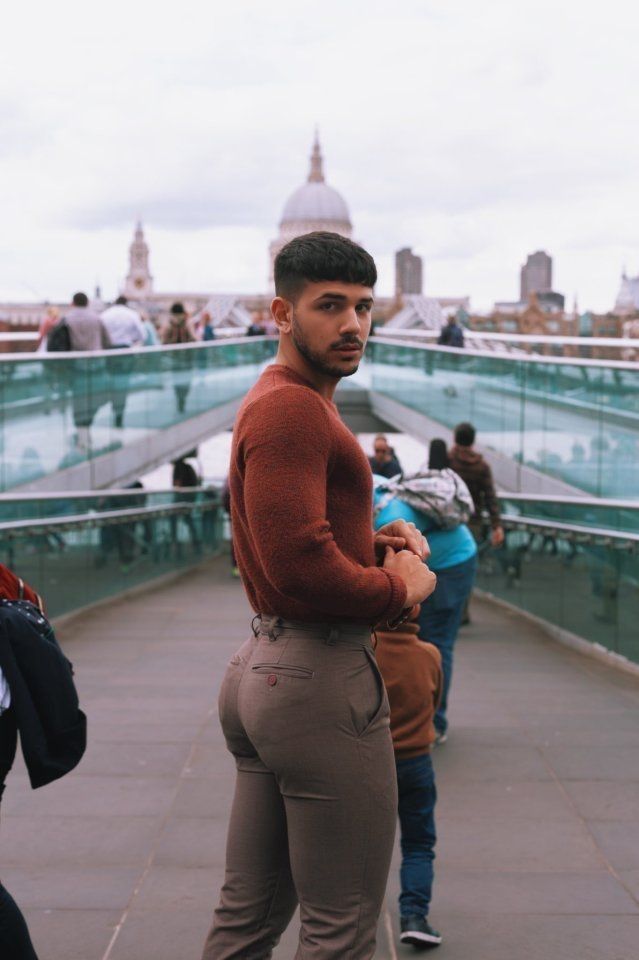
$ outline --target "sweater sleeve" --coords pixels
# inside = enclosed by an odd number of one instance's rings
[[[266,578],[280,594],[295,599],[302,599],[321,614],[345,616],[372,623],[397,617],[405,606],[406,586],[400,578],[374,566],[362,566],[345,555],[336,544],[327,516],[326,485],[331,456],[332,438],[328,412],[322,401],[306,388],[290,385],[256,401],[245,412],[240,429],[244,466],[244,507],[255,550]]]

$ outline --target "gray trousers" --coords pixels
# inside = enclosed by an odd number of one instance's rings
[[[274,618],[262,621],[256,636],[247,641],[230,662],[220,693],[220,717],[228,747],[237,762],[237,779],[228,837],[225,881],[202,960],[267,960],[300,903],[301,930],[295,960],[368,960],[374,955],[377,922],[383,900],[393,847],[397,813],[396,773],[389,724],[388,700],[371,645],[370,627],[292,623]]]

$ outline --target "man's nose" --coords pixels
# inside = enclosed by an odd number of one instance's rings
[[[356,309],[353,307],[343,312],[340,328],[341,332],[354,332],[359,333],[361,330],[361,319]]]

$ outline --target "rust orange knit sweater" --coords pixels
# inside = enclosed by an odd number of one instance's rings
[[[402,579],[376,566],[372,525],[372,478],[365,453],[339,416],[336,406],[323,398],[308,382],[286,366],[274,364],[265,370],[242,404],[235,426],[229,479],[234,548],[238,565],[252,608],[259,613],[306,621],[349,621],[373,624],[398,617],[405,605],[406,589]]]

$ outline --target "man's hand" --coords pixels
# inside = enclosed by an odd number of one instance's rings
[[[501,546],[504,542],[505,536],[503,528],[500,525],[492,530],[491,539],[492,546],[496,548]]]
[[[426,539],[417,528],[414,523],[401,520],[397,520],[383,526],[375,533],[375,548],[379,561],[385,560],[387,547],[391,547],[395,551],[407,550],[413,553],[421,559],[426,560],[430,554],[430,549]]]
[[[397,553],[388,545],[383,565],[383,568],[394,574],[398,575],[405,583],[407,591],[406,608],[410,608],[415,604],[420,603],[428,597],[435,589],[437,580],[436,576],[416,554],[407,550],[402,550]]]

